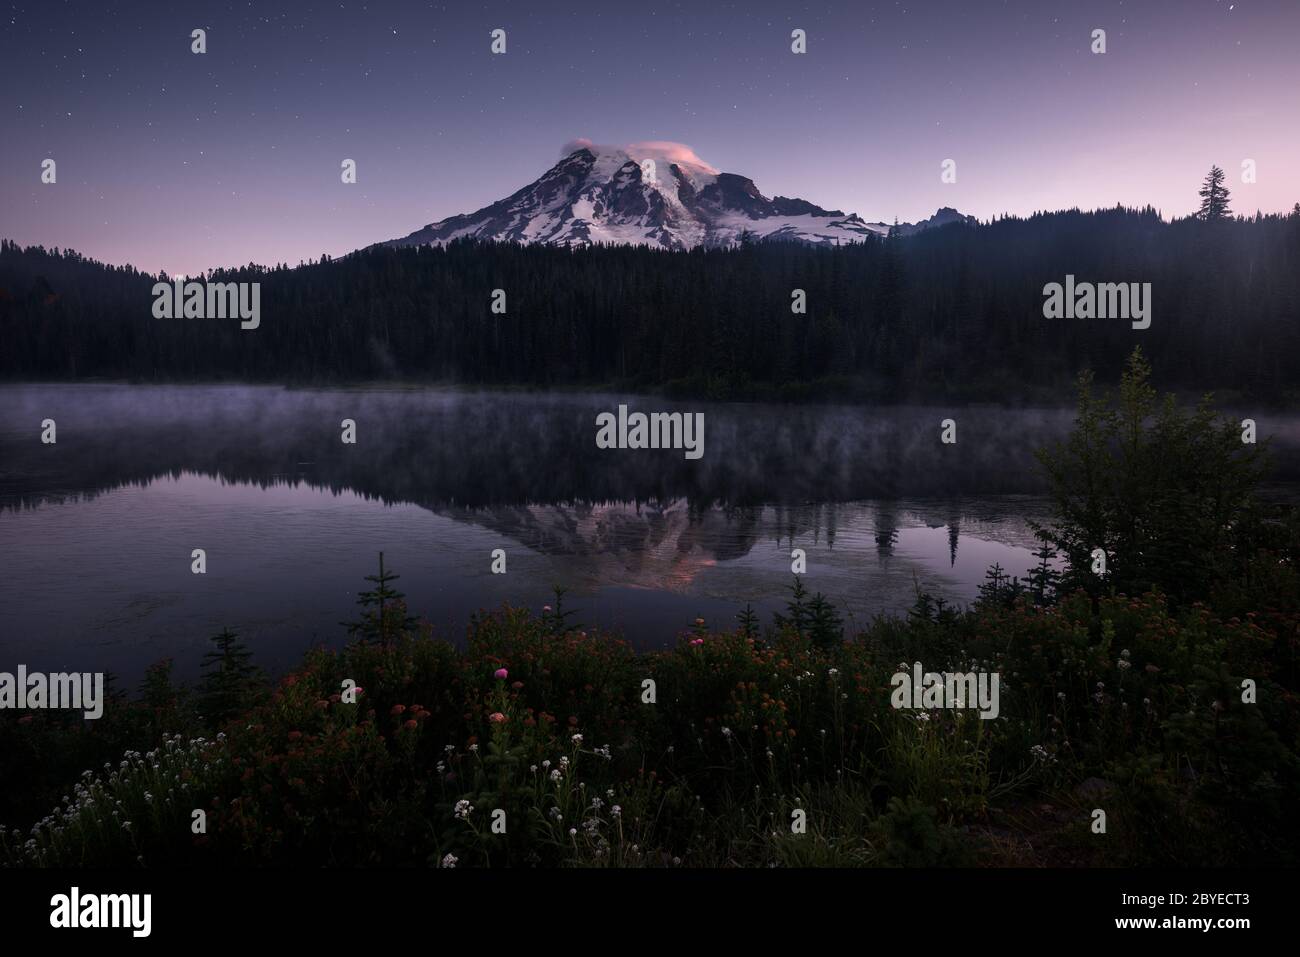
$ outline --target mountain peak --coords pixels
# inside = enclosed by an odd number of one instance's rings
[[[829,246],[885,234],[892,227],[835,209],[827,210],[801,198],[765,197],[749,177],[721,171],[703,160],[686,144],[670,141],[643,141],[620,146],[599,145],[582,138],[564,144],[559,160],[538,179],[509,196],[479,210],[441,220],[385,246],[439,245],[461,238],[557,245],[630,244],[680,250],[703,246],[730,246],[746,238],[771,241],[790,241]],[[910,232],[968,218],[945,206],[928,220],[904,228]]]

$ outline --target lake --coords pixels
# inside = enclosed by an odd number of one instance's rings
[[[1047,518],[1032,450],[1068,432],[1073,411],[715,404],[637,396],[468,392],[424,389],[291,389],[267,386],[87,385],[0,386],[0,669],[112,671],[133,686],[149,663],[171,656],[181,677],[193,678],[209,637],[227,625],[250,643],[258,663],[272,671],[291,666],[312,643],[337,644],[382,550],[413,613],[429,619],[441,636],[460,641],[471,614],[507,603],[539,610],[560,584],[582,624],[620,632],[638,648],[663,647],[698,617],[722,628],[749,602],[767,623],[789,596],[792,548],[807,552],[806,586],[834,600],[850,625],[911,607],[919,588],[958,604],[971,601],[990,564],[1022,576],[1034,562],[1031,520]],[[597,449],[595,417],[623,403],[633,410],[703,412],[704,455],[689,461],[680,450]],[[1283,491],[1300,475],[1300,424],[1295,417],[1256,414],[1261,436],[1274,436]],[[957,421],[957,443],[939,442],[944,418]],[[205,549],[207,574],[191,573],[191,552]],[[356,444],[341,442],[343,418],[356,422]],[[40,442],[45,419],[56,421],[57,443]],[[506,555],[506,574],[491,573],[496,548]]]

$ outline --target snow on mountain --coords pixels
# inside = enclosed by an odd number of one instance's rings
[[[439,245],[461,238],[579,246],[598,243],[643,245],[675,250],[734,245],[742,241],[790,241],[827,246],[889,233],[890,224],[867,222],[857,215],[822,208],[804,200],[763,196],[750,178],[714,169],[682,144],[658,140],[621,147],[598,146],[583,139],[566,145],[564,157],[533,183],[482,209],[433,223],[382,246]],[[945,207],[928,220],[897,227],[904,234],[952,222],[974,220]]]

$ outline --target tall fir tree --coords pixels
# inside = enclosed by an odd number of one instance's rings
[[[1230,192],[1224,184],[1226,176],[1223,170],[1213,164],[1198,193],[1201,197],[1201,204],[1198,213],[1199,218],[1207,222],[1212,222],[1224,219],[1231,215],[1229,204]]]

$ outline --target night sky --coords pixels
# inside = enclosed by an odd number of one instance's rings
[[[28,244],[68,247],[109,262],[188,273],[223,264],[289,262],[346,252],[499,199],[536,178],[579,136],[615,145],[646,140],[681,141],[714,167],[750,176],[766,195],[797,196],[872,219],[914,221],[947,204],[981,218],[1046,209],[1153,204],[1169,217],[1194,210],[1197,186],[1212,162],[1227,169],[1235,212],[1284,211],[1300,200],[1300,1],[1278,0],[839,2],[446,3],[100,3],[23,0],[6,4],[0,32],[0,235]],[[41,184],[41,163],[48,156],[58,161],[58,184]],[[807,30],[808,54],[790,53],[790,30]],[[492,56],[489,33],[506,29],[509,52]],[[207,29],[207,54],[191,54],[191,30]],[[340,163],[357,160],[358,184],[340,183]],[[1239,182],[1245,157],[1259,164],[1256,185]],[[940,183],[940,163],[957,160],[957,184]],[[1089,51],[1094,28],[1106,29],[1108,53]]]

